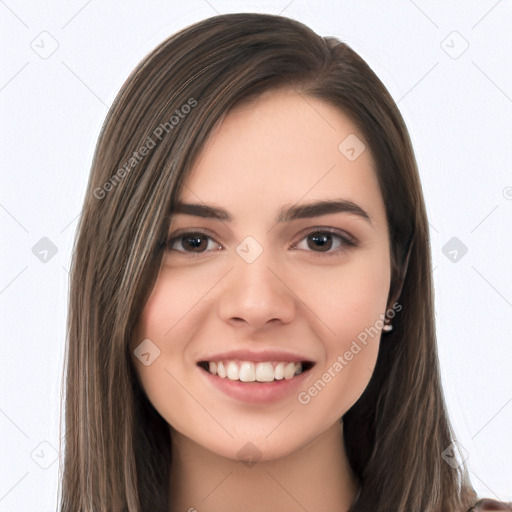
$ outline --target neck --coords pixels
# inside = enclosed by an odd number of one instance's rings
[[[342,424],[338,422],[308,444],[280,459],[267,461],[261,460],[251,464],[219,456],[172,429],[172,465],[170,475],[170,512],[195,510],[202,512],[236,512],[242,509],[246,512],[280,512],[284,510],[347,511],[356,498],[359,483],[349,464],[344,446]]]

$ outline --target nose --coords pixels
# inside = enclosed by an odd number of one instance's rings
[[[266,326],[266,324],[289,323],[293,320],[296,309],[296,298],[286,277],[276,264],[264,256],[266,251],[255,261],[249,264],[240,258],[236,261],[233,269],[226,277],[227,281],[221,292],[218,307],[218,314],[222,320],[235,326],[245,325],[256,329]]]

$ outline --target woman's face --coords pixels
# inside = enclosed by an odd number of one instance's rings
[[[287,89],[269,93],[230,112],[209,139],[188,178],[168,231],[170,240],[153,290],[143,311],[132,346],[136,368],[148,398],[173,429],[212,452],[232,459],[257,458],[270,461],[294,452],[330,428],[361,396],[375,366],[390,284],[389,242],[384,206],[369,148],[363,147],[362,136],[346,116],[332,105]],[[221,375],[220,360],[229,376],[212,375],[197,363],[212,361]],[[292,376],[301,362],[305,362],[302,373]]]

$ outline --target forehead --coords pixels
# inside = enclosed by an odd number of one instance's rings
[[[195,162],[181,196],[180,201],[214,203],[242,212],[256,209],[261,214],[269,209],[273,211],[281,205],[306,200],[340,197],[363,204],[376,215],[384,212],[372,155],[369,148],[355,125],[341,110],[321,100],[300,94],[294,90],[284,89],[266,93],[255,100],[232,109],[212,133]]]

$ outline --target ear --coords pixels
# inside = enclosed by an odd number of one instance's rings
[[[394,303],[397,302],[401,294],[405,280],[408,268],[410,257],[414,243],[414,230],[410,236],[408,240],[405,252],[400,267],[400,273],[396,287],[396,289],[390,297],[388,304],[388,309],[391,308]]]

